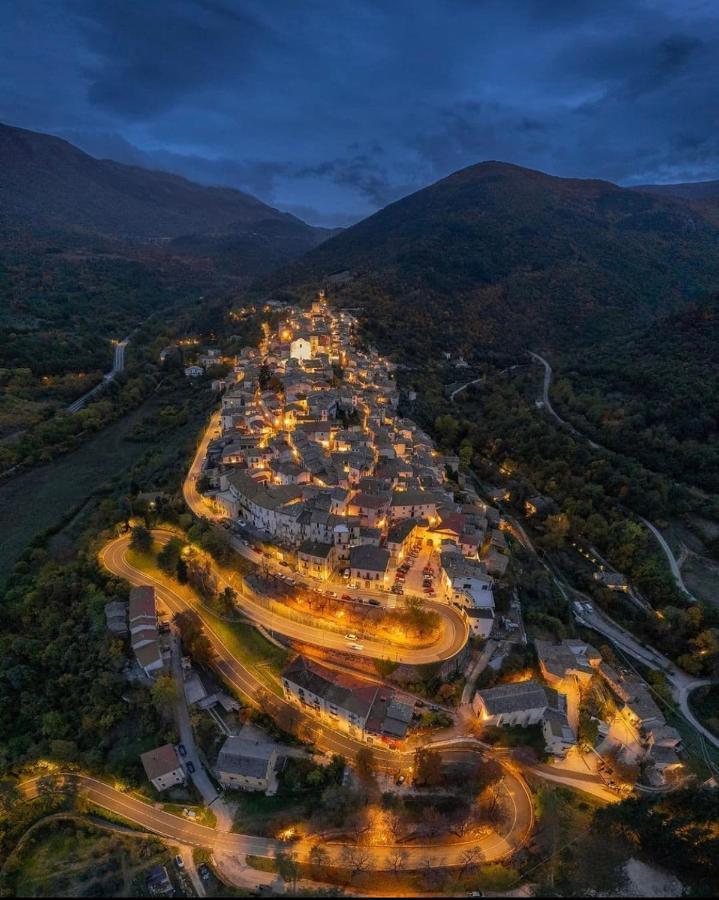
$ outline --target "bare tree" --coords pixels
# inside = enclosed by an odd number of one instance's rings
[[[483,857],[482,850],[476,846],[466,849],[462,854],[460,858],[461,867],[460,870],[460,877],[470,873],[479,865]]]
[[[340,858],[342,867],[347,869],[350,883],[360,874],[368,869],[371,858],[369,854],[364,848],[347,845],[343,847]]]
[[[395,840],[399,840],[403,837],[405,829],[403,820],[400,814],[394,811],[390,811],[387,816],[387,824],[390,832]]]
[[[390,856],[387,861],[395,876],[397,876],[406,868],[408,860],[408,854],[406,850],[397,847]]]
[[[316,844],[309,850],[309,861],[313,876],[319,880],[326,875],[326,870],[329,863],[329,853],[321,844]]]

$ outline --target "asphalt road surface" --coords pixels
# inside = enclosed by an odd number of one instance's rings
[[[236,854],[274,857],[278,851],[292,849],[300,861],[307,861],[311,847],[320,840],[302,840],[290,843],[257,836],[227,833],[194,823],[151,806],[147,802],[88,776],[72,774],[65,777],[74,784],[77,790],[92,803],[145,829],[177,843]],[[506,791],[511,814],[502,834],[495,832],[450,844],[432,843],[373,846],[361,846],[370,858],[370,867],[378,871],[391,869],[390,856],[395,849],[406,851],[407,868],[418,868],[428,859],[436,866],[462,864],[464,853],[478,847],[483,863],[495,862],[506,857],[524,843],[533,824],[533,811],[529,792],[521,778],[508,771],[502,783]],[[358,846],[323,840],[322,845],[328,853],[330,864],[341,865],[341,855],[345,846]],[[40,776],[22,783],[21,788],[27,797],[37,796]]]
[[[92,397],[111,381],[124,369],[124,365],[125,351],[129,338],[127,338],[115,344],[112,370],[104,375],[102,381],[67,407],[67,411],[71,413],[75,413],[81,410]]]

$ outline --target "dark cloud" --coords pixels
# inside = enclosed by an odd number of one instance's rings
[[[319,223],[345,224],[461,167],[492,157],[570,176],[595,176],[626,183],[719,178],[719,150],[715,119],[719,101],[719,15],[713,0],[531,0],[394,0],[393,4],[372,0],[213,0],[54,0],[0,0],[0,119],[63,135],[96,155],[173,171],[208,184],[230,184]]]

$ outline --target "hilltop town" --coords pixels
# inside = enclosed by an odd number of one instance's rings
[[[376,592],[383,605],[394,606],[398,597],[413,595],[448,601],[464,611],[474,635],[488,637],[493,625],[493,578],[503,574],[508,564],[507,545],[497,510],[482,502],[465,482],[460,489],[457,457],[439,455],[430,437],[411,420],[397,414],[399,396],[392,362],[358,345],[356,320],[347,312],[332,313],[322,293],[309,309],[284,308],[274,331],[267,327],[261,348],[244,348],[223,388],[220,416],[220,435],[209,443],[203,471],[215,502],[222,507],[230,523],[242,522],[255,536],[295,555],[299,574]],[[415,561],[410,574],[406,560],[413,549]]]

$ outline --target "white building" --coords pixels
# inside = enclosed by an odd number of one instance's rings
[[[299,360],[309,360],[312,356],[312,351],[311,342],[304,338],[298,337],[290,343],[290,357]]]

